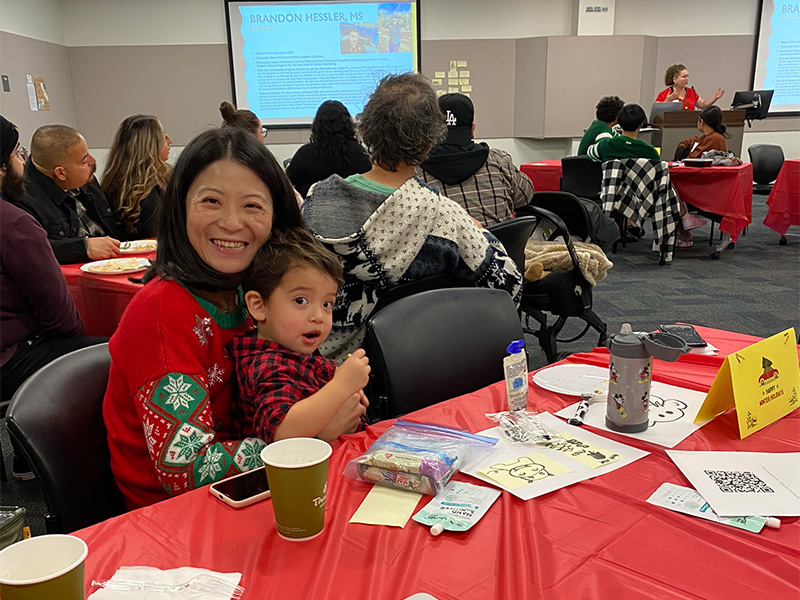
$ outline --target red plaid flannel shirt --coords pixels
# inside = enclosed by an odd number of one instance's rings
[[[242,435],[259,437],[268,443],[273,441],[275,431],[293,404],[314,394],[333,378],[336,368],[336,361],[323,357],[318,353],[307,355],[289,350],[274,342],[259,339],[253,334],[234,337],[232,344],[240,398],[238,407]],[[363,419],[359,429],[364,429]]]

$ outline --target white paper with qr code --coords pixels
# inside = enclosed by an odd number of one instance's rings
[[[691,483],[719,516],[732,517],[743,515],[786,516],[800,516],[800,453],[717,452],[687,451],[668,451],[667,453]]]

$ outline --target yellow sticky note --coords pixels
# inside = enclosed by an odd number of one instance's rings
[[[448,71],[447,77],[452,78],[457,78],[458,76],[458,71],[456,70],[452,70]]]
[[[596,468],[607,465],[620,459],[622,457],[618,453],[612,452],[584,441],[584,440],[571,434],[562,433],[554,440],[546,446],[550,449],[559,452],[582,463],[583,464],[592,468]]]
[[[449,67],[450,71],[456,70],[457,68],[457,61],[453,60],[452,59],[449,63]]]
[[[462,85],[461,88],[462,93],[468,93],[472,91],[472,86],[470,85]]]
[[[552,477],[572,472],[570,468],[542,454],[532,454],[492,465],[484,468],[479,473],[498,482],[506,489],[512,489]]]
[[[435,79],[431,79],[431,85],[433,86],[437,86],[442,85],[442,79],[438,78],[433,78]]]
[[[470,81],[469,78],[460,78],[459,81],[460,85],[464,86],[465,85],[470,85]]]
[[[459,68],[463,67],[467,67],[467,61],[465,60],[458,60],[460,61],[456,61],[456,67]]]
[[[423,494],[401,490],[378,485],[374,485],[364,500],[350,520],[351,523],[359,523],[403,527],[411,516]]]
[[[695,419],[695,423],[706,421],[731,408],[736,407],[740,438],[746,437],[783,417],[800,406],[800,369],[798,362],[796,339],[794,327],[752,345],[726,357]]]
[[[444,78],[446,77],[446,73],[443,71],[437,71],[434,73],[434,77],[437,78]]]
[[[455,87],[448,87],[448,93],[457,93],[459,92],[459,88],[457,86]]]
[[[459,82],[458,78],[448,78],[448,85],[458,85],[459,83]]]
[[[441,96],[445,94],[445,90],[443,89],[437,89],[436,92],[437,97]]]
[[[459,77],[465,78],[469,78],[470,76],[470,71],[468,70],[460,70],[459,73]]]

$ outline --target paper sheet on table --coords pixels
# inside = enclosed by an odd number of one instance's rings
[[[800,453],[786,453],[675,451],[666,452],[687,478],[719,516],[728,517],[746,515],[777,516],[800,516]]]
[[[584,418],[584,424],[630,437],[640,439],[666,447],[672,448],[707,423],[695,424],[693,421],[706,397],[705,393],[653,381],[651,385],[649,405],[650,424],[647,430],[636,433],[628,433],[616,432],[605,425],[606,401],[592,401]],[[556,412],[557,416],[567,419],[574,416],[578,402]]]
[[[358,523],[404,527],[414,511],[422,495],[418,493],[400,490],[378,485],[374,485],[350,520],[351,523]]]
[[[650,453],[602,437],[583,429],[576,428],[545,412],[539,415],[543,425],[548,426],[557,436],[563,434],[572,439],[577,438],[593,447],[599,447],[611,453],[618,454],[619,458],[603,466],[593,468],[575,458],[542,445],[516,445],[506,442],[499,429],[495,427],[478,433],[499,439],[495,448],[490,454],[482,457],[479,463],[466,466],[462,471],[486,482],[504,489],[525,501],[581,481],[611,472],[645,456]],[[487,467],[531,455],[540,454],[572,470],[570,472],[532,482],[510,489],[479,472]]]

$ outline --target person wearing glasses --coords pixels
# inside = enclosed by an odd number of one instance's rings
[[[223,118],[222,127],[240,128],[253,134],[262,143],[264,143],[268,133],[268,129],[252,111],[244,109],[236,109],[230,102],[224,101],[220,104],[220,112]],[[302,207],[304,200],[303,196],[293,187],[295,198],[299,207]]]
[[[32,215],[17,206],[24,197],[25,189],[24,167],[28,152],[18,143],[19,133],[15,126],[0,115],[0,401],[9,401],[20,385],[39,368],[65,354],[83,347],[107,341],[107,338],[86,337],[84,325],[77,311],[45,231]],[[15,478],[25,481],[34,478],[31,469],[19,454],[15,454],[12,471]]]
[[[257,115],[251,111],[246,109],[236,109],[230,102],[224,101],[220,105],[219,109],[223,120],[222,127],[229,127],[240,128],[250,132],[263,144],[268,133],[267,127],[263,125]]]

